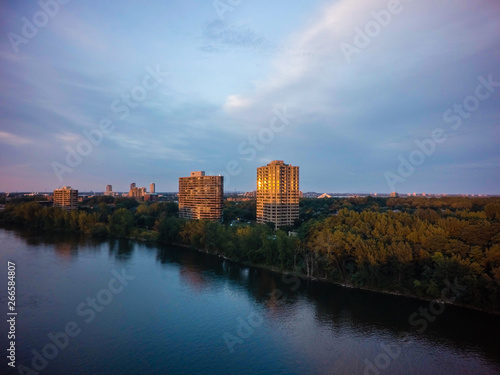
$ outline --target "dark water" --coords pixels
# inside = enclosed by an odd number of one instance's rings
[[[317,282],[288,278],[266,271],[240,266],[222,259],[186,249],[150,246],[129,241],[94,242],[84,237],[39,235],[0,230],[1,263],[0,280],[1,314],[5,316],[0,326],[3,353],[7,353],[7,261],[15,261],[17,274],[16,365],[27,366],[20,372],[11,369],[4,354],[0,364],[0,373],[59,374],[487,374],[500,373],[500,317],[450,306],[432,305],[434,313],[427,318],[417,317],[412,327],[408,319],[421,308],[429,309],[429,302],[348,289]],[[49,337],[58,337],[59,349]]]

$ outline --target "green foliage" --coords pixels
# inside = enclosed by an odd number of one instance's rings
[[[93,206],[93,205],[97,205],[102,203],[105,204],[111,204],[115,203],[115,198],[111,196],[94,196],[83,202],[85,204]]]
[[[130,209],[138,206],[140,204],[139,203],[136,199],[132,198],[124,197],[119,197],[121,198],[116,198],[115,201],[116,208],[121,208]]]
[[[447,281],[456,280],[467,288],[457,302],[496,310],[500,309],[500,225],[497,214],[500,203],[498,198],[445,198],[436,199],[420,198],[391,198],[384,201],[371,202],[368,198],[346,199],[301,200],[300,213],[304,223],[297,231],[301,242],[303,262],[309,276],[324,277],[359,286],[395,290],[423,297],[438,298]],[[307,218],[318,218],[314,221]]]
[[[302,199],[300,203],[300,222],[294,230],[297,236],[289,236],[286,230],[274,230],[274,225],[259,224],[229,226],[230,219],[254,220],[255,201],[243,202],[226,202],[224,209],[226,224],[209,221],[186,221],[177,217],[178,207],[174,202],[140,203],[134,200],[119,198],[110,203],[106,200],[96,199],[87,211],[79,210],[69,212],[53,207],[43,207],[35,202],[7,204],[5,210],[0,211],[0,225],[14,224],[45,230],[61,230],[85,232],[98,237],[114,236],[169,243],[180,243],[239,261],[269,266],[277,269],[296,272],[317,278],[325,278],[352,285],[395,291],[427,298],[439,298],[447,283],[456,281],[466,288],[456,302],[500,311],[500,200],[496,198],[377,198],[367,198]]]
[[[490,203],[485,206],[484,210],[487,218],[490,219],[496,220],[500,220],[500,203]]]
[[[91,233],[93,236],[103,238],[107,236],[108,234],[107,225],[99,222],[100,223],[96,223],[94,227],[91,229]]]
[[[224,221],[229,223],[234,220],[251,221],[256,221],[256,201],[254,200],[233,202],[234,201],[228,201],[224,201],[223,214]]]
[[[120,208],[108,217],[108,223],[109,232],[114,234],[120,237],[128,237],[133,227],[134,221],[134,217],[132,213],[128,210],[124,208]]]
[[[158,240],[162,242],[169,243],[176,243],[180,242],[180,233],[184,224],[184,220],[171,216],[164,214],[156,221],[155,225],[155,229],[158,233]]]

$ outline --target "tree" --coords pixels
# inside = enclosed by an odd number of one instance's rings
[[[484,211],[488,219],[496,220],[500,220],[500,203],[489,203],[484,207]]]
[[[120,237],[127,237],[130,233],[133,227],[134,217],[131,212],[124,208],[120,208],[108,217],[109,227],[109,231],[112,235],[116,235]]]
[[[155,223],[155,229],[158,233],[158,240],[162,242],[173,243],[180,242],[180,233],[185,222],[181,219],[163,214]]]
[[[310,245],[312,250],[317,254],[325,257],[327,269],[327,271],[332,267],[338,271],[343,281],[346,282],[346,262],[351,252],[350,246],[346,242],[346,238],[343,232],[337,231],[334,234],[329,228],[325,228],[318,231],[312,236],[312,240]]]

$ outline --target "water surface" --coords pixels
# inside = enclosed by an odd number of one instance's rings
[[[0,293],[4,315],[7,311],[7,261],[15,261],[17,270],[16,364],[32,368],[34,353],[53,355],[48,335],[63,332],[69,321],[79,330],[54,357],[48,360],[40,374],[365,374],[500,374],[500,317],[449,305],[424,324],[410,325],[409,318],[421,308],[429,309],[429,302],[363,291],[288,277],[263,270],[241,266],[218,257],[183,248],[161,247],[123,240],[95,241],[81,236],[44,235],[0,229],[1,280]],[[5,321],[0,327],[3,346],[7,346],[7,326]],[[3,355],[0,373],[19,373],[10,370]],[[121,282],[116,273],[126,278]]]

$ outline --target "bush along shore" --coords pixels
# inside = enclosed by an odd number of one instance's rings
[[[462,289],[452,303],[495,313],[500,313],[500,198],[399,198],[303,199],[300,204],[300,217],[295,226],[275,231],[271,225],[255,224],[255,202],[225,202],[224,213],[225,223],[206,221],[186,221],[177,217],[178,204],[171,202],[141,203],[125,198],[98,197],[83,203],[79,210],[67,211],[54,207],[44,207],[37,202],[22,202],[8,203],[0,213],[0,226],[14,225],[45,231],[79,232],[102,238],[112,236],[187,246],[237,262],[312,279],[324,280],[346,286],[431,300],[442,300],[442,292],[457,284]]]

